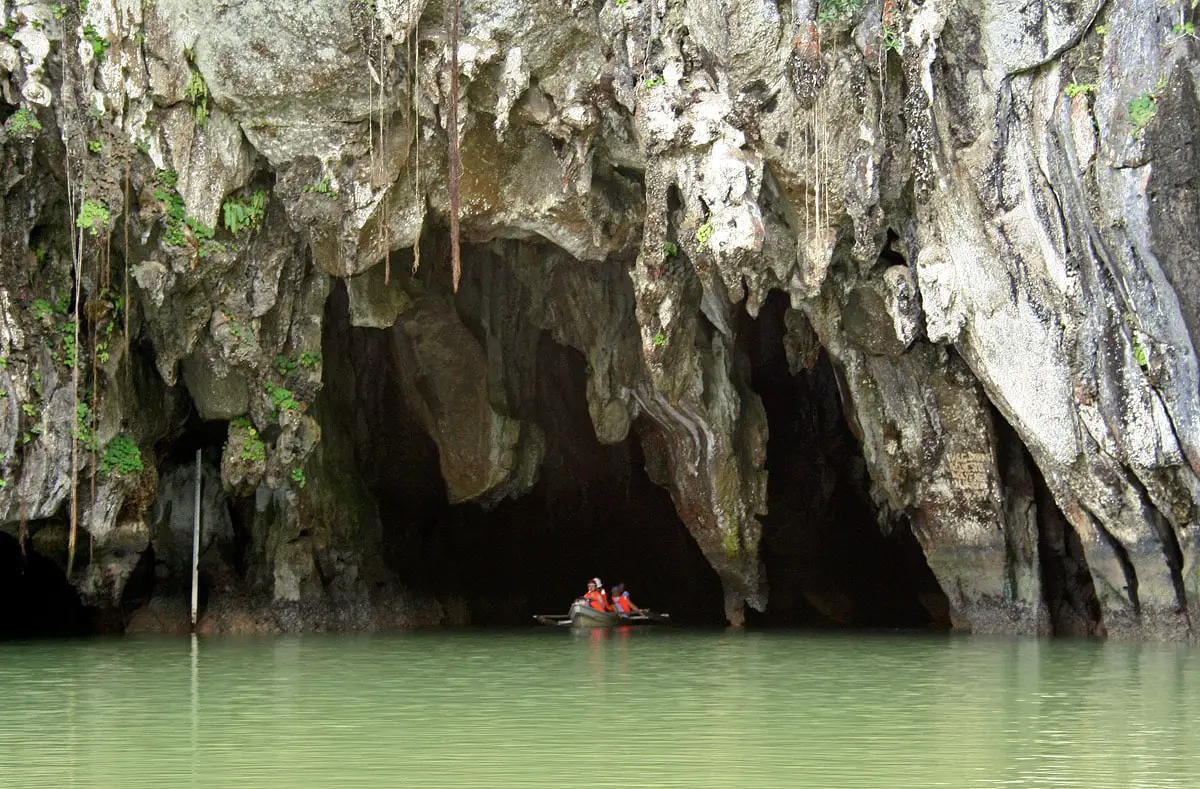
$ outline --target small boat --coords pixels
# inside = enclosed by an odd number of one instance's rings
[[[621,625],[638,625],[667,620],[668,615],[647,612],[623,616],[615,612],[607,612],[594,609],[581,600],[576,600],[571,606],[569,615],[540,615],[533,617],[539,622],[547,625],[563,627],[569,626],[583,628],[609,628]]]

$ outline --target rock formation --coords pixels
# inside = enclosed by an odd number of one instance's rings
[[[380,503],[384,471],[363,471],[364,459],[416,463],[432,445],[446,500],[500,508],[547,482],[555,441],[541,381],[555,369],[538,345],[545,334],[585,359],[587,414],[601,446],[637,439],[646,468],[720,580],[726,618],[735,624],[773,599],[759,546],[768,512],[768,415],[750,374],[747,323],[777,297],[792,375],[823,359],[864,461],[876,529],[914,534],[959,626],[977,632],[1190,638],[1200,607],[1200,380],[1193,338],[1200,329],[1196,258],[1200,242],[1200,50],[1187,0],[1012,2],[1005,0],[484,0],[462,4],[458,41],[446,23],[448,9],[422,0],[72,0],[59,4],[7,1],[0,45],[0,152],[0,530],[58,558],[89,605],[119,608],[139,574],[179,589],[191,453],[205,445],[209,629],[390,626],[465,618],[459,599],[412,593],[384,559],[401,517]],[[447,150],[455,138],[461,153],[462,287],[451,288]],[[260,614],[221,608],[241,594]],[[457,53],[458,95],[451,95],[451,48]]]

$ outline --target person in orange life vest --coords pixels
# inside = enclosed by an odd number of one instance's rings
[[[626,615],[634,613],[641,613],[642,610],[633,603],[624,587],[622,582],[612,588],[611,599],[614,610],[621,614]]]
[[[598,577],[588,580],[588,590],[583,599],[591,608],[601,611],[613,611]]]

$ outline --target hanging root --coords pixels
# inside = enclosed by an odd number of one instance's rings
[[[130,254],[129,237],[131,202],[130,204],[130,179],[131,157],[126,160],[124,187],[124,269],[123,285],[124,289],[123,308],[125,351],[125,360],[128,364],[130,348],[129,323],[130,304],[129,297],[129,258]]]
[[[19,543],[23,562],[27,560],[27,550],[26,546],[29,539],[28,522],[28,506],[26,502],[22,502],[20,506],[20,520]]]
[[[73,410],[71,431],[72,441],[72,475],[70,525],[68,549],[67,578],[71,576],[73,571],[77,539],[78,523],[78,482],[79,460],[78,410],[79,396],[79,369],[81,357],[77,350],[77,357],[72,369]],[[76,234],[77,239],[74,264],[74,326],[73,341],[75,349],[79,348],[82,259],[84,234],[82,230]]]
[[[451,60],[450,95],[447,105],[447,131],[449,140],[448,165],[448,185],[450,205],[450,221],[453,291],[457,292],[461,275],[460,240],[459,216],[460,212],[460,169],[457,108],[459,89],[457,52],[460,32],[460,0],[447,0],[451,7],[451,33],[450,37]]]
[[[421,198],[420,175],[420,127],[419,104],[420,34],[420,17],[417,13],[413,35],[410,39],[413,43],[413,83],[412,87],[413,109],[414,167],[414,196],[418,202]],[[412,270],[414,274],[420,269],[420,232],[418,232],[416,241],[413,248],[413,265]]]

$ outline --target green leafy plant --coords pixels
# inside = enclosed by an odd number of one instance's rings
[[[1191,21],[1183,21],[1173,26],[1172,31],[1177,35],[1184,36],[1192,38],[1196,38],[1196,30],[1195,23]]]
[[[92,451],[98,449],[92,425],[92,416],[91,409],[85,401],[79,401],[76,407],[77,415],[76,426],[73,437],[81,443],[86,450]]]
[[[40,321],[52,315],[52,309],[49,301],[43,298],[38,298],[33,301],[31,305],[31,309],[36,320]]]
[[[186,207],[182,197],[173,188],[178,176],[174,171],[159,171],[157,178],[161,186],[154,191],[154,197],[164,203],[166,208],[165,223],[162,240],[167,246],[184,247],[190,245],[185,228],[189,229],[195,241],[196,258],[205,258],[214,252],[222,251],[224,246],[214,240],[215,228],[206,225],[198,219],[186,216]]]
[[[99,153],[103,151],[103,142],[98,139],[96,140],[90,140],[87,145],[89,150],[94,153]]]
[[[253,462],[261,462],[265,460],[265,443],[258,437],[256,429],[250,428],[247,435],[243,439],[242,447],[240,455],[241,459]]]
[[[222,310],[223,314],[228,322],[228,326],[231,333],[239,341],[243,339],[245,333],[245,330],[236,323],[233,316],[227,311]]]
[[[281,376],[286,377],[293,375],[298,371],[298,363],[284,355],[277,355],[273,361],[273,366],[278,371]]]
[[[1093,94],[1098,87],[1094,84],[1089,84],[1073,82],[1066,86],[1065,93],[1069,98],[1074,98],[1081,95],[1086,95]]]
[[[1108,26],[1104,24],[1096,25],[1095,31],[1098,35],[1103,36],[1107,35],[1109,31]]]
[[[306,476],[301,468],[297,467],[292,470],[291,474],[291,478],[301,489],[305,487],[307,481]]]
[[[253,193],[247,202],[237,199],[226,200],[223,205],[224,225],[235,236],[244,229],[259,230],[265,212],[266,194],[262,189]]]
[[[818,21],[823,24],[830,24],[846,22],[862,9],[865,0],[820,0],[818,14]]]
[[[80,213],[76,220],[76,227],[90,232],[93,236],[99,235],[100,230],[107,228],[111,218],[110,212],[104,204],[97,201],[86,200],[81,207]]]
[[[60,325],[60,329],[63,354],[63,363],[69,368],[74,368],[76,357],[76,349],[74,333],[75,329],[75,322],[67,322]]]
[[[668,241],[664,242],[663,249],[664,258],[670,258],[677,254],[678,250],[678,246],[674,243]]]
[[[139,449],[133,439],[126,435],[122,434],[112,439],[105,447],[99,462],[100,471],[107,473],[115,471],[119,474],[124,475],[143,471],[144,467]]]
[[[241,459],[256,462],[265,461],[265,445],[256,429],[248,418],[243,416],[232,419],[230,423],[231,431],[240,431],[242,444],[240,454]]]
[[[903,37],[901,31],[895,28],[885,25],[882,29],[882,37],[885,49],[890,52],[903,53]]]
[[[702,246],[706,245],[714,233],[714,228],[711,221],[707,221],[699,226],[696,232],[696,239],[699,245]]]
[[[65,18],[67,10],[65,4],[59,3],[51,5],[51,10],[53,15],[56,19],[61,21]]]
[[[103,60],[105,53],[110,46],[110,42],[98,33],[93,25],[89,24],[83,28],[83,37],[91,46],[94,54],[97,60]]]
[[[208,92],[206,83],[202,75],[196,71],[192,71],[190,79],[185,91],[185,96],[191,103],[193,107],[193,115],[197,126],[202,129],[206,127],[208,116]]]
[[[290,411],[300,411],[300,402],[296,400],[292,391],[282,387],[277,386],[270,382],[267,382],[264,388],[266,393],[271,400],[273,411],[273,416],[276,420],[283,412]]]
[[[645,80],[643,84],[647,90],[666,84],[664,78],[660,75],[655,75]]]
[[[296,358],[291,358],[285,355],[277,355],[272,362],[273,366],[282,377],[289,377],[296,374],[301,367],[311,369],[316,367],[321,363],[322,357],[319,352],[304,351]]]
[[[304,193],[315,193],[330,196],[336,196],[338,192],[330,187],[330,179],[327,177],[315,184],[307,184],[303,186],[301,191]]]
[[[197,239],[201,241],[211,240],[215,235],[215,229],[206,225],[194,217],[187,217],[185,221],[187,225]]]
[[[1130,121],[1133,126],[1133,133],[1135,137],[1140,137],[1146,127],[1156,114],[1156,96],[1146,93],[1136,98],[1129,103],[1128,108]]]
[[[154,193],[154,197],[166,205],[165,228],[162,238],[164,243],[170,246],[183,246],[187,243],[183,228],[186,217],[186,208],[182,197],[170,187],[157,188]],[[173,170],[170,174],[174,178]]]
[[[1133,350],[1135,359],[1140,367],[1144,369],[1148,368],[1148,357],[1145,349],[1135,338],[1133,341]]]
[[[29,140],[34,139],[43,127],[32,111],[26,108],[19,108],[4,123],[5,132],[11,138]]]
[[[666,337],[663,332],[659,332],[654,335],[653,341],[653,347],[658,348],[664,346],[666,341]]]

